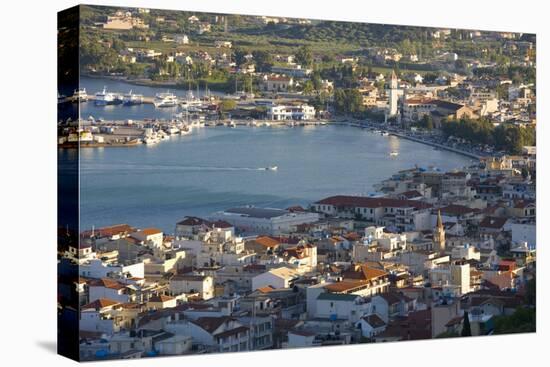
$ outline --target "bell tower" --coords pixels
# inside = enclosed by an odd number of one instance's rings
[[[433,250],[440,253],[445,251],[445,232],[444,227],[442,221],[440,210],[438,210],[437,224],[433,232]]]
[[[399,97],[403,95],[403,91],[398,88],[398,79],[396,74],[394,70],[392,70],[389,86],[388,95],[388,116],[396,116],[398,113],[398,105]]]

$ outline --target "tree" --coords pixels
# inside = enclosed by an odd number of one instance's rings
[[[464,313],[463,328],[462,326],[461,336],[471,336],[471,328],[467,310]]]
[[[302,46],[298,51],[295,56],[295,59],[297,63],[305,67],[310,67],[313,63],[313,57],[310,49],[306,46]]]
[[[234,51],[235,62],[237,66],[239,66],[245,63],[246,60],[245,57],[248,53],[248,52],[241,48],[235,48]]]
[[[433,128],[433,119],[431,115],[429,114],[427,114],[423,116],[420,122],[420,126],[425,129],[430,130],[434,129]]]
[[[220,106],[220,110],[223,112],[225,112],[233,110],[236,108],[237,104],[235,100],[227,99],[225,99],[221,101]]]
[[[525,294],[525,300],[528,305],[536,305],[536,278],[533,278],[528,281],[526,285]]]
[[[342,89],[340,88],[335,90],[334,95],[334,106],[337,112],[344,114],[355,114],[363,112],[362,97],[361,93],[356,89]]]
[[[518,307],[512,315],[508,316],[499,316],[495,318],[495,323],[494,334],[506,334],[515,333],[536,332],[536,311],[534,308]]]
[[[319,71],[316,71],[312,73],[311,80],[313,88],[315,91],[319,91],[320,90],[322,86],[322,82],[321,75]]]
[[[303,94],[308,95],[312,94],[314,90],[313,84],[311,80],[306,80],[308,81],[305,81],[302,88]]]
[[[273,64],[271,53],[264,51],[258,50],[253,52],[253,56],[257,67],[259,71],[263,72],[270,71],[271,67]]]

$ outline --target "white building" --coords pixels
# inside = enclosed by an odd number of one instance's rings
[[[86,263],[79,265],[79,274],[84,277],[97,279],[111,277],[109,276],[117,275],[123,277],[128,277],[145,278],[144,262],[138,262],[134,264],[126,265],[118,265],[106,264],[100,259],[93,259]]]
[[[179,274],[172,277],[169,282],[169,290],[172,295],[180,295],[184,293],[198,293],[205,301],[214,297],[214,287],[213,278],[210,276],[199,275],[183,274]]]
[[[319,219],[318,213],[302,212],[291,212],[286,210],[269,208],[243,207],[237,207],[213,214],[214,218],[225,221],[233,225],[238,230],[251,234],[265,234],[276,235],[284,233],[288,233],[294,229],[297,225],[315,222]]]
[[[180,320],[177,315],[175,320],[167,323],[165,327],[166,331],[179,335],[191,336],[194,344],[203,346],[212,351],[217,352],[233,352],[250,350],[250,329],[235,319],[230,317],[200,317],[194,321],[184,320]]]
[[[317,297],[316,304],[316,310],[315,317],[333,320],[346,320],[352,322],[356,322],[366,313],[370,311],[370,304],[366,302],[363,297],[355,294],[330,293],[326,292],[321,294]]]
[[[391,251],[402,250],[406,249],[406,234],[386,233],[383,231],[384,227],[379,227],[371,226],[365,228],[365,237],[368,242],[376,241],[379,247],[387,251]]]
[[[278,121],[285,120],[311,120],[315,118],[315,109],[313,106],[305,105],[292,106],[288,105],[278,105],[269,107],[267,114],[269,119]]]
[[[135,232],[130,235],[133,238],[144,243],[144,245],[151,247],[161,247],[163,244],[163,233],[161,230],[154,228],[146,228],[139,231]]]
[[[294,280],[295,280],[299,277],[299,273],[295,270],[287,267],[282,267],[278,268],[272,269],[264,273],[258,275],[252,278],[252,290],[268,286],[278,289],[285,288],[289,288]]]
[[[536,247],[536,223],[514,223],[511,225],[512,231],[512,242],[518,244],[526,242],[531,249]]]
[[[386,323],[376,314],[366,316],[362,317],[356,324],[357,327],[361,329],[362,336],[366,338],[371,338],[383,332],[386,328]]]
[[[458,296],[465,294],[471,291],[470,276],[470,266],[468,262],[457,261],[452,263],[439,265],[429,270],[430,279],[432,286],[451,287],[456,291]]]
[[[184,34],[179,34],[181,35],[175,35],[174,37],[174,41],[179,44],[189,44],[189,40],[188,36]]]
[[[288,332],[288,342],[286,346],[288,348],[300,348],[309,347],[313,346],[316,334],[312,332],[304,330],[292,330]]]

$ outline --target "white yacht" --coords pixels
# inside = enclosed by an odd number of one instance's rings
[[[144,139],[144,143],[148,145],[153,145],[158,143],[159,142],[158,138],[154,137],[147,137]]]
[[[73,93],[73,97],[77,100],[82,102],[87,101],[88,98],[87,93],[85,88],[77,88],[79,89],[75,89]]]
[[[393,157],[394,157],[399,155],[400,154],[396,151],[392,151],[388,154]]]
[[[202,101],[198,98],[195,97],[191,91],[190,90],[187,94],[186,98],[180,102],[180,106],[185,110],[189,112],[200,112],[203,105]]]
[[[159,108],[162,107],[174,107],[176,106],[178,102],[177,97],[173,94],[169,92],[164,92],[166,93],[157,93],[153,102],[155,107]]]
[[[165,131],[169,136],[178,134],[180,133],[180,129],[175,126],[169,126],[165,128]]]
[[[189,123],[189,127],[194,128],[201,128],[205,126],[205,122],[199,118],[200,119],[194,119]]]
[[[139,94],[134,94],[131,89],[128,93],[123,96],[123,104],[129,106],[134,105],[138,105],[143,103],[143,95]]]
[[[104,88],[101,92],[97,92],[95,95],[95,104],[100,106],[105,105],[114,104],[115,102],[115,97],[114,93],[108,92],[106,91],[106,87],[104,87]]]

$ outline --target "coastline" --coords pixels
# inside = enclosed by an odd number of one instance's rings
[[[468,157],[474,159],[478,160],[484,157],[483,156],[464,150],[437,143],[407,135],[402,133],[387,129],[379,124],[368,121],[366,122],[359,120],[347,119],[342,121],[338,120],[334,120],[327,123],[337,125],[343,125],[361,128],[371,128],[379,130],[390,135],[395,136],[399,138],[405,139],[426,145],[436,148],[448,151]]]
[[[369,121],[356,120],[352,119],[340,119],[336,118],[331,120],[321,119],[306,121],[291,121],[269,120],[226,120],[214,122],[212,124],[206,123],[204,128],[221,127],[241,127],[262,128],[271,127],[275,128],[288,127],[288,128],[333,125],[340,125],[365,129],[366,128],[378,130],[389,135],[419,143],[465,156],[466,157],[478,160],[484,157],[483,156],[464,150],[418,138],[392,130],[387,129],[380,124]],[[139,138],[135,138],[127,143],[81,143],[79,147],[88,148],[119,147],[134,147],[140,144]],[[124,125],[128,122],[125,120],[114,120],[102,122],[105,124],[118,125]],[[65,143],[58,146],[61,148],[75,148],[76,144]],[[157,122],[162,125],[171,125],[174,121],[166,120]],[[141,121],[141,123],[146,123],[146,121]],[[133,123],[139,123],[137,120]]]

